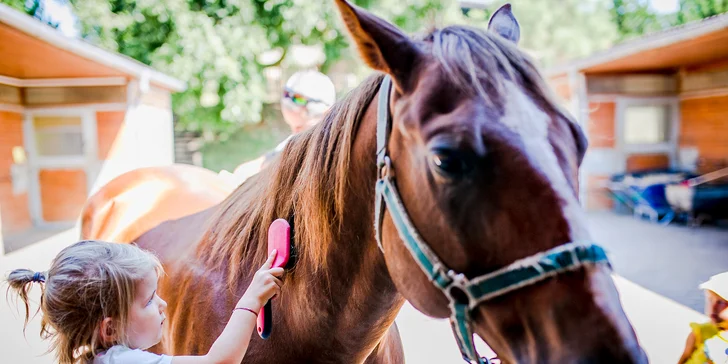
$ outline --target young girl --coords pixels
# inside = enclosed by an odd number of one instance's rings
[[[710,317],[710,321],[705,323],[691,323],[692,332],[689,334],[684,352],[680,359],[678,364],[703,364],[728,363],[728,271],[714,276],[700,286],[705,292],[706,299],[705,314]]]
[[[42,294],[39,308],[42,313],[41,337],[51,341],[51,350],[55,350],[59,364],[123,364],[127,363],[152,364],[240,363],[246,353],[258,312],[265,303],[280,291],[282,268],[270,268],[276,253],[272,253],[255,275],[249,287],[238,302],[225,329],[205,356],[174,356],[158,355],[144,351],[161,341],[167,303],[157,295],[158,276],[163,273],[160,262],[154,255],[130,244],[120,244],[97,241],[81,241],[64,249],[53,261],[50,270],[46,273],[20,269],[14,271],[8,276],[9,290],[14,290],[26,306],[25,326],[29,317],[28,293],[33,283],[41,284]]]

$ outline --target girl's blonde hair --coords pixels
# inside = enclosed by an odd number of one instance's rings
[[[51,340],[50,352],[55,350],[59,364],[71,364],[91,359],[99,352],[117,344],[128,345],[126,326],[137,285],[153,269],[159,276],[162,272],[162,267],[158,259],[151,253],[131,244],[121,244],[90,240],[85,240],[74,244],[62,250],[54,259],[49,270],[45,273],[22,269],[12,270],[7,279],[9,284],[8,293],[12,290],[22,301],[25,306],[25,318],[24,331],[28,324],[30,312],[28,295],[33,283],[39,283],[41,287],[41,297],[39,310],[42,314],[41,329],[41,338]],[[114,342],[102,342],[100,334],[101,322],[107,317],[112,319]]]

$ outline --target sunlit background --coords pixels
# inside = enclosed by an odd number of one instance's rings
[[[0,0],[0,273],[19,267],[45,269],[55,253],[78,238],[77,219],[87,197],[117,175],[141,167],[188,163],[226,174],[272,150],[292,133],[282,116],[280,103],[286,79],[299,70],[317,70],[329,76],[339,98],[371,74],[352,48],[331,0]],[[512,0],[513,11],[521,26],[521,48],[541,66],[542,73],[565,108],[575,116],[591,143],[580,173],[579,191],[595,240],[607,247],[614,263],[624,307],[653,363],[677,362],[691,322],[703,320],[703,294],[696,286],[713,274],[728,270],[728,25],[728,0]],[[411,34],[451,23],[485,28],[492,13],[506,2],[501,0],[352,0]],[[424,317],[406,305],[398,319],[408,359],[415,363],[460,362],[446,323]],[[22,319],[8,305],[0,305],[0,363],[51,363],[37,335],[38,321],[33,321],[26,340],[22,335]]]

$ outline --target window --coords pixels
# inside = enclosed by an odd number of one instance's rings
[[[630,145],[646,145],[666,143],[670,141],[671,127],[671,110],[669,105],[641,105],[637,106],[629,106],[625,108],[624,119],[624,143]]]
[[[47,157],[62,156],[84,156],[83,143],[83,136],[82,121],[80,117],[35,116],[33,121],[35,132],[36,146],[38,155]]]

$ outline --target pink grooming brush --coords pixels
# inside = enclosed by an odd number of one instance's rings
[[[270,226],[268,232],[268,255],[275,249],[277,254],[273,261],[272,268],[279,267],[285,267],[288,262],[291,255],[290,236],[290,224],[284,219],[276,219]],[[270,336],[272,329],[272,310],[271,303],[269,300],[261,310],[258,316],[257,323],[257,332],[261,338],[266,339]]]

